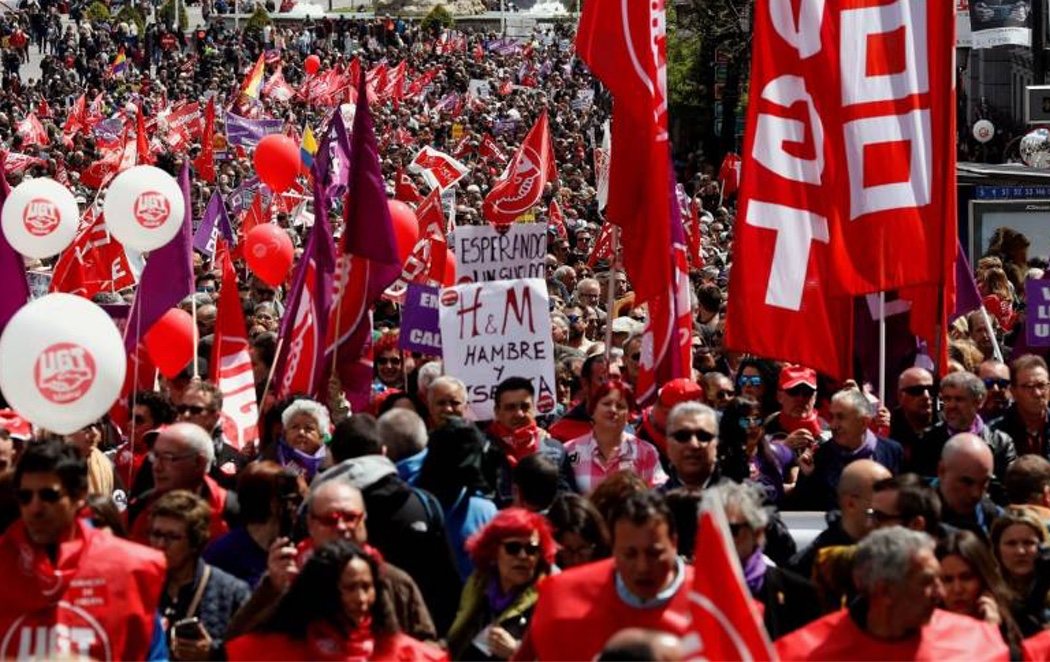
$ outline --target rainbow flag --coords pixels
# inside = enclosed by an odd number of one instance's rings
[[[302,163],[308,168],[312,167],[314,156],[318,150],[318,144],[310,126],[306,125],[301,141],[300,150]]]
[[[241,89],[241,94],[246,97],[257,100],[260,98],[265,70],[265,65],[264,54],[260,54],[255,64],[245,79]]]
[[[124,49],[121,48],[115,58],[110,67],[110,75],[112,76],[123,75],[127,69],[127,60]]]

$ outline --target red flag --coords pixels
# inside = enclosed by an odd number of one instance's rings
[[[201,149],[199,155],[193,162],[193,166],[199,177],[205,182],[212,183],[216,182],[216,174],[214,158],[214,129],[215,115],[214,98],[210,98],[205,111],[204,128],[201,140]]]
[[[223,252],[222,280],[210,367],[212,382],[217,385],[223,396],[222,417],[223,436],[230,444],[239,449],[252,445],[258,440],[258,409],[252,363],[236,274],[228,253]]]
[[[614,258],[613,245],[613,225],[610,223],[604,223],[596,239],[590,255],[587,261],[588,266],[592,268],[596,265],[599,260],[610,260]]]
[[[516,153],[503,179],[498,182],[485,198],[483,210],[485,218],[491,223],[497,226],[510,224],[541,201],[546,184],[558,179],[554,153],[550,138],[547,112],[544,110]]]
[[[705,265],[705,260],[702,253],[702,233],[700,225],[700,202],[694,199],[692,200],[687,200],[687,214],[683,217],[689,221],[683,221],[688,247],[688,256],[690,266],[695,269],[702,269]]]
[[[424,146],[409,165],[409,170],[414,173],[421,174],[431,188],[447,189],[456,183],[468,172],[469,168],[447,154],[428,146]]]
[[[472,153],[474,149],[472,145],[471,146],[472,137],[470,133],[465,132],[454,148],[453,152],[453,156],[458,159],[464,158]]]
[[[502,163],[506,163],[507,157],[505,153],[497,145],[491,135],[485,134],[479,148],[479,152],[482,157],[492,159]]]
[[[622,229],[621,240],[626,270],[635,290],[636,304],[644,303],[665,292],[672,279],[670,261],[666,258],[671,252],[670,219],[667,191],[670,163],[667,122],[665,12],[661,2],[589,3],[585,5],[576,41],[578,54],[613,94],[612,150],[607,218]]]
[[[741,168],[742,161],[739,155],[729,151],[725,156],[719,172],[719,180],[721,184],[722,196],[727,197],[734,195],[739,188]]]
[[[556,200],[552,200],[549,207],[548,219],[549,217],[549,226],[555,228],[557,234],[560,239],[568,239],[567,230],[565,224],[564,216]]]
[[[69,113],[63,127],[63,132],[69,134],[74,134],[87,127],[86,97],[83,93],[74,103],[70,109]]]
[[[412,204],[419,204],[423,199],[423,197],[413,182],[410,176],[405,173],[403,168],[398,168],[395,177],[395,199]]]
[[[851,375],[853,366],[853,297],[895,289],[913,302],[912,323],[933,346],[944,345],[944,311],[952,309],[955,242],[954,69],[952,65],[954,18],[951,3],[924,3],[903,11],[900,3],[862,6],[837,0],[825,12],[801,14],[797,32],[785,37],[786,24],[767,2],[755,4],[751,89],[739,201],[732,263],[749,265],[731,278],[725,347],[803,364],[840,379]]]
[[[30,112],[26,118],[17,124],[17,133],[23,139],[22,147],[31,145],[46,146],[50,144],[46,131],[34,112]]]
[[[693,633],[682,638],[687,659],[732,660],[776,660],[773,648],[746,586],[725,516],[721,498],[715,490],[705,492],[701,506],[695,546],[697,558],[703,560],[703,571],[695,571],[689,597],[692,619]]]
[[[47,118],[51,118],[52,116],[50,107],[46,99],[42,98],[38,104],[37,109],[37,114],[41,117]]]
[[[483,61],[484,57],[484,50],[480,42],[477,42],[473,50],[473,57],[475,62],[479,63]]]
[[[255,227],[270,221],[269,209],[263,207],[263,194],[261,190],[255,194],[251,205],[242,218],[241,223],[241,234],[238,246],[242,245],[245,237]]]
[[[155,163],[150,150],[149,142],[146,130],[142,107],[139,105],[136,115],[136,143],[137,159],[138,165],[149,165]]]
[[[99,208],[89,207],[84,213],[80,226],[72,244],[61,254],[54,267],[50,291],[70,293],[89,298],[102,291],[116,291],[135,285],[136,281],[122,245],[112,238],[105,227],[104,216]]]

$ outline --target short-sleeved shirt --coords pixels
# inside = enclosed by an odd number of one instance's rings
[[[660,464],[658,451],[653,445],[628,433],[624,433],[624,439],[612,458],[603,457],[592,432],[567,442],[565,448],[575,475],[580,493],[589,494],[608,476],[618,471],[630,470],[636,473],[651,487],[658,487],[669,479]]]

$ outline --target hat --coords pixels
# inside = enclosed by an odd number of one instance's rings
[[[784,390],[788,390],[799,385],[805,385],[815,390],[817,387],[817,382],[816,373],[813,369],[794,365],[787,365],[782,368],[779,377],[779,389]]]
[[[614,319],[612,323],[612,329],[613,333],[619,333],[634,334],[639,333],[644,330],[643,325],[630,317],[622,316]]]
[[[670,408],[683,402],[692,401],[702,401],[704,397],[704,393],[702,387],[691,379],[685,378],[678,378],[665,383],[659,391],[658,401],[660,405],[666,408]]]
[[[13,409],[5,408],[0,411],[0,428],[7,430],[11,438],[26,441],[32,438],[32,430],[31,425],[28,421],[17,414]]]

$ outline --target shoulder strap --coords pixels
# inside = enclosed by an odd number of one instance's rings
[[[210,577],[212,569],[210,565],[205,564],[201,579],[197,586],[192,599],[188,606],[186,614],[188,618],[196,615],[203,597],[204,592]]]

